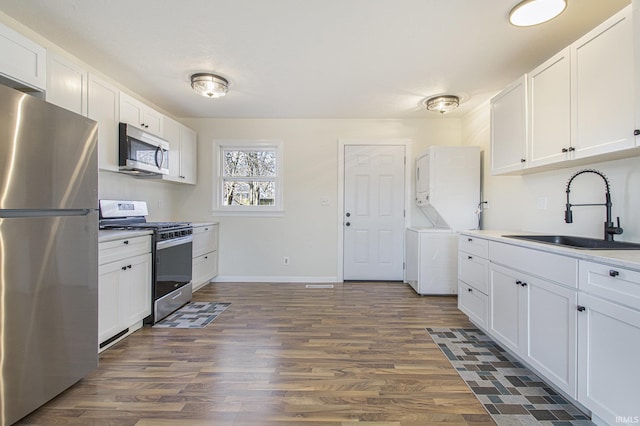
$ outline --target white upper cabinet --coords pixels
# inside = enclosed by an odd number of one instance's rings
[[[169,154],[169,175],[162,175],[162,179],[180,183],[195,184],[197,180],[196,175],[197,170],[196,159],[196,134],[193,130],[163,115],[163,125],[164,137],[168,140],[170,145]]]
[[[637,146],[636,135],[640,126],[640,90],[636,81],[636,63],[640,64],[640,51],[634,55],[632,8],[628,6],[525,76],[528,86],[526,106],[521,105],[523,87],[517,82],[509,86],[491,101],[492,174],[518,173],[545,169],[565,167],[640,154],[637,150],[629,150]],[[517,164],[518,154],[525,145],[526,156],[521,157],[522,164]],[[521,120],[522,109],[528,112],[527,120]],[[527,138],[520,137],[522,130],[527,134]],[[640,37],[640,29],[635,30]]]
[[[526,160],[527,134],[527,81],[525,75],[508,86],[491,100],[490,104],[491,112],[491,164],[492,174],[498,174],[521,170],[525,167]]]
[[[640,42],[638,42],[640,39],[640,0],[633,0],[632,2],[633,18],[632,18],[634,30],[633,40],[635,41],[634,46],[635,65],[636,75],[640,70]],[[636,137],[636,146],[640,147],[640,81],[635,81],[635,109],[636,117],[634,133]]]
[[[180,175],[185,183],[195,184],[197,181],[197,136],[196,132],[182,125],[180,135]]]
[[[566,160],[572,151],[570,125],[571,119],[570,64],[570,49],[566,48],[528,74],[529,92],[529,128],[528,167],[535,167]]]
[[[634,68],[632,11],[630,5],[574,43],[571,47],[572,63],[572,101],[574,112],[573,131],[575,151],[574,158],[579,158],[618,151],[635,146],[635,81],[638,75]]]
[[[120,92],[120,121],[127,123],[147,131],[157,136],[163,137],[162,126],[162,114],[154,110],[123,92]]]
[[[46,87],[46,101],[76,113],[87,116],[87,88],[88,72],[83,68],[77,64],[53,52],[47,51],[47,58]]]
[[[0,23],[0,75],[7,78],[18,81],[30,87],[45,91],[46,85],[46,50],[41,46],[8,27]]]
[[[119,98],[120,91],[117,88],[92,74],[88,75],[88,117],[98,122],[98,164],[100,170],[118,171],[118,148]]]

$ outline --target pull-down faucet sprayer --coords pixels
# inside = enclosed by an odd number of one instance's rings
[[[613,241],[613,235],[618,235],[623,233],[623,230],[620,226],[620,217],[617,218],[617,227],[612,221],[612,205],[610,191],[610,185],[606,176],[600,171],[593,169],[585,169],[579,171],[572,175],[567,184],[566,191],[566,200],[565,223],[572,223],[573,220],[571,208],[577,206],[606,206],[606,220],[604,224],[604,240]],[[599,176],[604,180],[606,189],[604,204],[570,204],[570,187],[572,182],[576,177],[586,173],[593,173]]]

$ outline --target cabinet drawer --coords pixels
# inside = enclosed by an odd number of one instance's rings
[[[192,268],[192,280],[194,289],[195,289],[209,282],[212,278],[216,276],[218,271],[218,264],[217,251],[214,251],[193,259]]]
[[[99,243],[99,264],[101,265],[123,259],[126,259],[134,256],[151,252],[151,241],[150,236],[140,236],[136,237],[123,239]]]
[[[488,286],[488,268],[489,262],[487,259],[464,252],[459,252],[458,257],[458,277],[467,284],[484,293],[487,294]]]
[[[463,282],[459,280],[458,287],[458,308],[463,312],[477,325],[485,330],[487,329],[488,307],[488,297],[484,294]]]
[[[478,256],[485,258],[488,258],[488,245],[489,241],[485,239],[480,238],[473,236],[463,235],[459,235],[459,243],[458,247],[460,251],[462,251]]]
[[[194,258],[210,252],[217,250],[218,240],[218,224],[210,225],[193,228],[193,256]]]
[[[540,277],[575,288],[577,288],[578,268],[578,261],[577,259],[538,250],[491,241],[489,247],[491,262],[499,264],[536,276]]]
[[[614,266],[581,260],[579,263],[579,286],[580,290],[605,298],[636,309],[640,309],[640,272]]]

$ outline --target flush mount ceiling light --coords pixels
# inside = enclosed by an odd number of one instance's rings
[[[191,76],[191,85],[195,92],[203,96],[210,98],[217,98],[225,96],[228,90],[228,82],[224,77],[209,73],[196,73]]]
[[[448,95],[443,95],[430,98],[422,102],[423,105],[427,110],[439,112],[443,114],[455,110],[459,106],[460,100],[458,96]]]
[[[510,23],[516,26],[531,26],[546,22],[560,15],[565,9],[567,5],[567,0],[523,0],[512,9],[509,16]]]

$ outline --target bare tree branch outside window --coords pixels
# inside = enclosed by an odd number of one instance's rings
[[[275,150],[259,150],[223,149],[223,195],[222,204],[226,206],[267,206],[274,205],[276,197],[277,156]]]

